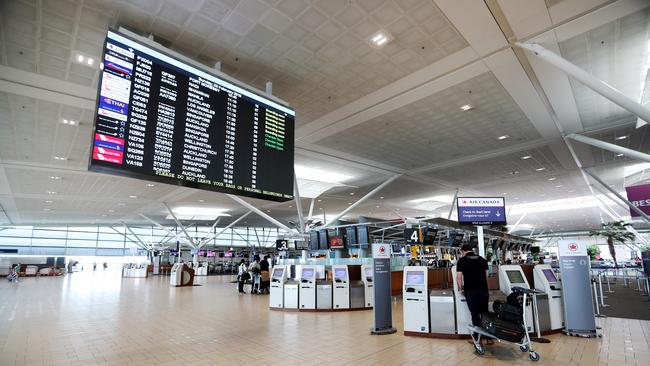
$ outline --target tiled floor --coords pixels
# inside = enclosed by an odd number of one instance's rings
[[[121,279],[117,273],[99,271],[95,273],[78,273],[62,278],[26,278],[16,285],[3,281],[0,285],[0,365],[341,365],[345,364],[356,365],[473,365],[534,364],[515,347],[503,343],[488,348],[486,357],[476,357],[471,346],[464,341],[406,337],[401,334],[401,304],[395,301],[393,319],[400,332],[386,336],[370,336],[372,311],[341,313],[289,313],[268,311],[268,296],[237,295],[230,277],[211,277],[199,279],[202,285],[189,288],[171,288],[166,277]],[[609,318],[602,321],[604,335],[603,339],[581,339],[558,335],[551,337],[552,343],[536,347],[543,358],[538,365],[650,365],[650,322]]]

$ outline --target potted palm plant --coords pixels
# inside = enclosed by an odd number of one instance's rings
[[[629,224],[622,221],[616,221],[602,224],[602,229],[598,230],[594,230],[590,232],[590,236],[601,236],[606,238],[609,250],[614,262],[615,267],[618,268],[614,243],[623,243],[634,240],[634,234],[626,230]]]

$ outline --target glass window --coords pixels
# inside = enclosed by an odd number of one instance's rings
[[[32,233],[32,227],[30,226],[24,226],[20,227],[15,227],[5,228],[4,230],[0,230],[0,237],[6,236],[17,237],[31,237]]]
[[[96,238],[84,240],[82,239],[72,239],[68,238],[67,243],[67,247],[79,247],[84,248],[93,247],[93,249],[96,245]],[[73,233],[68,233],[71,234]]]
[[[0,237],[0,245],[13,246],[30,246],[31,244],[31,237],[20,238],[4,237]]]
[[[101,240],[97,242],[99,248],[124,248],[124,242],[122,241],[113,241]]]
[[[68,229],[69,231],[86,232],[92,232],[96,233],[98,231],[98,227],[96,226],[82,226],[78,227],[69,227]]]
[[[36,238],[52,238],[65,239],[66,237],[67,232],[65,231],[60,231],[45,229],[34,229],[33,232],[33,237]]]
[[[99,232],[102,233],[111,233],[115,234],[116,232],[123,233],[125,232],[125,230],[124,226],[100,226],[99,228]]]
[[[69,230],[67,239],[80,240],[89,240],[96,241],[97,237],[97,232],[86,232],[70,231]]]
[[[119,241],[122,242],[124,241],[124,236],[120,234],[114,233],[104,233],[100,232],[99,235],[99,240]]]
[[[32,246],[54,246],[65,247],[65,240],[63,239],[37,238],[33,238],[32,241]]]

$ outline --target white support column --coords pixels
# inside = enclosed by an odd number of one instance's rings
[[[459,189],[457,188],[453,199],[452,202],[450,210],[448,214],[447,220],[450,220],[451,216],[453,212],[454,207],[455,207],[459,191]]]
[[[508,232],[508,234],[512,233],[515,229],[521,222],[525,217],[527,213],[527,211],[525,211],[522,215]]]
[[[183,238],[179,238],[180,234],[174,232],[163,226],[162,225],[143,214],[138,215],[142,217],[153,224],[157,227],[168,232],[175,240],[179,241]]]
[[[628,207],[641,216],[646,222],[650,223],[650,217],[637,207],[621,195],[615,190],[605,183],[597,176],[588,170],[587,169],[583,169],[591,178],[595,180],[603,187],[609,191],[622,201],[626,203]]]
[[[483,226],[479,225],[480,226],[477,226],[478,253],[481,257],[485,258],[485,252],[484,233]]]
[[[600,80],[579,67],[551,51],[538,44],[530,44],[517,42],[516,45],[534,53],[538,57],[565,72],[570,76],[584,84],[607,99],[625,109],[647,123],[650,122],[650,110],[639,103],[628,97],[610,85]]]
[[[298,215],[299,223],[299,233],[303,233],[305,229],[305,223],[303,215],[302,204],[300,196],[298,184],[296,175],[294,173],[294,198]]]
[[[309,212],[307,217],[310,218],[312,217],[316,198],[312,198],[310,203]]]
[[[391,177],[361,198],[328,222],[320,227],[319,229],[324,229],[330,226],[335,222],[362,203],[385,187],[399,178],[404,174],[398,174]]]
[[[199,249],[203,246],[205,245],[205,241],[210,234],[215,228],[219,222],[221,218],[222,217],[217,217],[217,218],[211,227],[206,235],[197,243],[197,249]]]
[[[231,194],[227,194],[228,197],[235,201],[239,203],[243,206],[256,213],[270,222],[282,229],[288,232],[295,232],[297,231],[292,229],[275,219],[256,207],[237,196]]]
[[[187,232],[185,228],[182,224],[177,218],[172,209],[164,202],[163,203],[163,204],[168,210],[170,214],[178,226],[179,226],[193,248],[197,248],[193,240],[189,234]]]
[[[246,217],[254,211],[249,211],[244,214],[238,218],[222,229],[222,230],[215,234],[205,240],[203,245],[211,240],[216,238],[232,227],[240,221]]]
[[[141,248],[146,250],[147,248],[146,244],[144,244],[136,234],[124,223],[122,223],[125,229],[134,236],[141,245]]]
[[[577,134],[570,134],[565,137],[587,144],[619,154],[623,154],[628,157],[649,162],[650,162],[650,155],[645,153],[634,150],[627,148],[614,144]]]
[[[128,240],[133,243],[137,246],[141,244],[141,242],[136,235],[136,240],[137,238],[139,242],[137,242],[128,237],[125,233],[122,233],[117,230],[113,227],[111,226],[110,228],[117,233],[123,236],[124,236],[125,239]],[[142,249],[146,249],[146,246],[145,248]],[[124,226],[125,228],[127,227],[125,226]],[[134,233],[133,235],[135,235]]]

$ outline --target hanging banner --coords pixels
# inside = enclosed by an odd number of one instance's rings
[[[643,212],[650,215],[650,183],[641,185],[626,187],[627,197],[629,201]],[[630,208],[631,217],[639,217],[640,215],[636,212]]]

